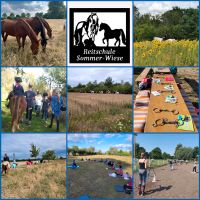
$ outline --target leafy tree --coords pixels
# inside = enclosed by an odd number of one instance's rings
[[[31,153],[30,157],[34,157],[36,159],[40,152],[40,149],[36,147],[36,144],[35,146],[32,142],[31,147],[30,153]]]
[[[31,14],[30,13],[26,13],[26,17],[29,18],[31,17]]]
[[[48,5],[49,8],[47,13],[46,17],[50,19],[64,19],[66,16],[66,8],[64,4],[64,2],[57,2],[51,1],[53,2],[49,2]]]
[[[194,148],[192,152],[192,158],[195,159],[198,157],[199,153],[199,147],[198,146],[194,147]]]
[[[36,17],[43,18],[44,14],[43,12],[37,12],[35,15]]]
[[[158,147],[157,147],[153,149],[150,153],[151,158],[156,159],[162,159],[162,152],[160,148]]]
[[[104,85],[108,87],[111,87],[113,85],[113,81],[111,77],[108,77],[105,81]]]
[[[26,18],[26,13],[21,13],[21,18]]]
[[[44,154],[43,152],[42,159],[45,160],[55,160],[56,158],[56,156],[55,151],[51,150],[47,150]]]
[[[5,13],[3,13],[2,16],[3,19],[6,19],[7,18],[7,14]]]

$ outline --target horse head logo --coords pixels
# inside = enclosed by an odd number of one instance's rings
[[[84,41],[86,40],[94,43],[95,39],[96,34],[97,35],[99,27],[99,19],[96,13],[91,13],[88,17],[86,21],[81,21],[76,25],[74,37],[75,37],[75,45],[78,46],[85,46],[85,45]]]

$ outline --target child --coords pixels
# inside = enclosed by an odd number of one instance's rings
[[[52,128],[54,117],[56,118],[56,122],[57,126],[56,127],[56,131],[59,132],[59,121],[61,113],[61,108],[63,105],[63,100],[59,93],[56,89],[54,89],[52,94],[51,101],[52,112],[51,121],[51,125],[50,123],[49,128]]]
[[[36,113],[36,117],[40,115],[42,104],[42,96],[38,90],[37,93],[37,94],[35,98],[36,103],[35,108]]]
[[[123,176],[123,170],[121,165],[120,164],[119,169],[114,173],[118,176]]]
[[[197,173],[197,163],[195,159],[193,166],[192,174],[193,173]]]
[[[22,85],[21,84],[22,80],[21,77],[15,77],[15,86],[14,84],[13,89],[9,94],[7,98],[8,102],[9,101],[7,105],[8,109],[10,106],[10,100],[12,96],[24,96],[24,90]]]
[[[76,162],[74,161],[76,160],[73,160],[72,167],[76,168],[77,166]]]
[[[45,123],[47,123],[48,111],[50,103],[49,98],[48,100],[48,95],[49,94],[45,95],[46,93],[43,94],[42,107],[42,120],[44,117]]]
[[[131,177],[130,176],[128,183],[124,185],[124,187],[125,193],[129,193],[130,194],[133,188],[133,182]]]
[[[34,106],[34,102],[36,94],[35,93],[32,88],[34,87],[30,84],[29,85],[29,90],[25,92],[26,99],[27,103],[26,116],[26,120],[27,120],[29,125],[31,125],[32,117],[32,113]]]

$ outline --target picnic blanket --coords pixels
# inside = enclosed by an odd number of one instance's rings
[[[137,94],[134,104],[134,132],[144,132],[144,128],[146,121],[148,112],[149,98],[150,91],[149,90],[141,91]]]
[[[80,197],[76,199],[78,200],[90,200],[90,198],[86,195],[82,196],[80,196]]]
[[[125,192],[124,187],[121,185],[114,185],[114,188],[116,192]]]
[[[79,166],[75,166],[77,167],[73,166],[67,166],[67,168],[75,169],[81,167]]]

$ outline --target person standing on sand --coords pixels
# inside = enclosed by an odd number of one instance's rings
[[[197,161],[195,159],[194,161],[192,173],[197,173]]]
[[[145,153],[141,153],[141,156],[138,162],[139,162],[139,195],[144,196],[145,194],[146,181],[147,175],[147,160],[145,156]]]

